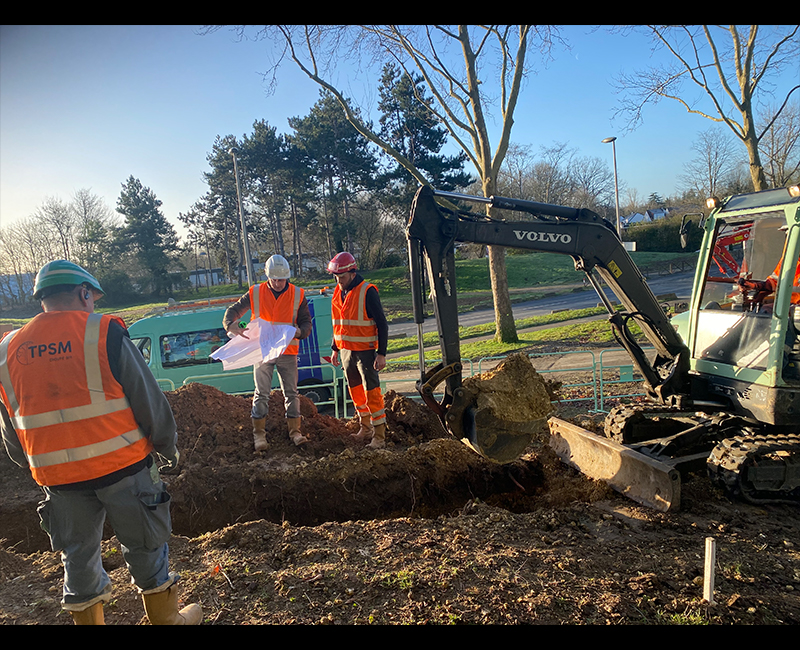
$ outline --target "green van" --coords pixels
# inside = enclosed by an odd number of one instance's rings
[[[226,343],[229,339],[222,325],[223,313],[233,301],[218,300],[211,304],[204,302],[176,305],[155,316],[147,317],[133,323],[129,328],[130,337],[142,354],[163,390],[173,390],[193,381],[213,386],[226,393],[245,395],[254,393],[253,368],[223,371],[221,362],[210,358],[211,353]],[[332,338],[331,297],[326,291],[312,295],[308,290],[306,294],[312,318],[312,334],[301,342],[298,360],[299,372],[298,381],[301,393],[320,405],[336,403],[334,398],[340,399],[344,387],[341,368],[334,367],[329,362]],[[278,376],[275,372],[273,388],[279,388]],[[248,312],[243,320],[250,320]]]

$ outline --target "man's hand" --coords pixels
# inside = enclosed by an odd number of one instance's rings
[[[738,283],[740,290],[745,291],[750,290],[763,291],[767,289],[767,283],[763,281],[755,280],[751,280],[743,278],[739,278]]]
[[[245,334],[247,326],[243,321],[236,320],[227,327],[226,330],[231,338],[235,336],[240,336],[246,339],[250,338]]]
[[[164,465],[160,467],[159,471],[166,474],[172,474],[177,473],[177,469],[180,458],[179,452],[176,447],[173,454],[163,454],[159,453],[159,455],[165,463]]]
[[[338,351],[333,351],[330,358],[331,360],[331,364],[334,366],[339,366],[339,358]]]
[[[380,371],[384,369],[386,365],[386,355],[377,354],[375,358],[374,364],[374,368],[376,371]]]

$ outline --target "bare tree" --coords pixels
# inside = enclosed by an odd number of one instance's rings
[[[605,161],[597,157],[577,157],[571,161],[570,170],[570,176],[573,188],[571,197],[567,205],[575,207],[584,207],[597,212],[603,212],[603,207],[614,203],[614,179],[613,172]]]
[[[769,122],[757,128],[758,97],[774,91],[768,79],[788,66],[795,68],[800,44],[797,25],[764,27],[752,24],[745,36],[737,25],[719,26],[678,26],[648,25],[642,27],[652,36],[658,46],[665,47],[674,58],[674,65],[641,71],[619,77],[618,84],[625,94],[619,112],[628,116],[630,129],[641,121],[644,106],[664,98],[676,101],[689,112],[726,125],[745,146],[748,154],[753,187],[758,191],[768,188],[759,152],[759,143],[764,134],[787,106],[792,94],[800,88],[800,82],[783,93],[779,106]],[[709,109],[694,96],[697,89],[709,103]],[[686,82],[691,87],[687,90],[683,87]]]
[[[36,211],[33,218],[38,221],[44,226],[44,230],[48,230],[54,234],[60,244],[57,256],[63,259],[69,260],[74,236],[74,219],[68,205],[56,197],[48,197]]]
[[[700,197],[718,196],[723,185],[737,165],[737,160],[734,150],[734,141],[729,135],[716,128],[712,128],[698,134],[698,139],[692,144],[692,150],[698,155],[684,165],[684,174],[679,178],[687,190],[693,191]]]
[[[509,146],[515,110],[529,64],[526,58],[530,47],[536,45],[547,55],[558,32],[553,26],[514,26],[369,25],[355,26],[325,25],[277,25],[260,28],[257,37],[281,44],[270,70],[273,81],[278,67],[287,58],[293,61],[308,77],[331,93],[340,104],[351,124],[363,135],[402,165],[422,185],[429,181],[409,160],[378,135],[346,98],[343,88],[347,81],[338,81],[336,64],[353,60],[358,68],[374,63],[381,67],[387,61],[395,61],[407,74],[413,70],[422,77],[433,98],[429,108],[477,170],[484,196],[496,194],[498,175]],[[517,340],[506,276],[504,248],[489,247],[490,276],[495,308],[496,338],[506,343]],[[489,108],[498,105],[500,126],[496,145],[492,145],[493,119]],[[245,36],[246,26],[234,27],[241,37]],[[205,27],[206,33],[217,28]]]
[[[498,186],[500,193],[504,196],[523,199],[532,199],[531,191],[528,186],[530,178],[529,173],[534,161],[530,145],[521,145],[514,143],[510,143],[503,165],[498,176]]]
[[[761,152],[765,160],[764,170],[767,178],[773,187],[780,187],[797,181],[800,168],[800,148],[798,144],[800,140],[800,103],[796,102],[784,110],[777,119],[769,118],[765,121],[771,125],[766,130],[760,142]],[[768,115],[772,115],[776,111],[772,110]]]
[[[112,228],[120,225],[118,216],[98,195],[94,194],[88,189],[81,189],[76,191],[69,206],[75,232],[73,244],[74,258],[79,264],[91,272],[95,273],[104,268],[108,262],[107,258],[108,242]]]

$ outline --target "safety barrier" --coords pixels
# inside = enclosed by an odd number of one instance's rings
[[[599,395],[600,393],[599,411],[605,411],[605,400],[613,399],[621,397],[640,397],[645,395],[645,393],[632,393],[628,392],[620,394],[606,394],[606,387],[611,386],[611,387],[622,384],[640,383],[644,380],[640,373],[636,372],[634,367],[631,363],[619,364],[608,364],[604,363],[604,355],[621,352],[625,352],[623,348],[609,348],[601,351],[598,364],[599,372],[598,372],[600,388]],[[610,380],[606,378],[606,373],[617,371],[617,379]],[[641,348],[646,353],[655,349],[651,346]]]
[[[562,374],[581,372],[591,372],[591,381],[562,384],[561,390],[575,389],[579,392],[591,388],[591,395],[560,399],[561,402],[578,402],[591,400],[593,404],[593,410],[596,411],[600,408],[598,399],[597,380],[597,365],[594,352],[590,350],[581,350],[579,351],[561,352],[556,355],[549,353],[534,353],[528,354],[529,358],[541,358],[557,356],[564,357],[571,355],[578,355],[589,356],[591,360],[591,364],[582,366],[569,366],[565,368],[560,368],[544,369],[536,368],[539,374],[557,373]]]
[[[576,366],[569,365],[558,368],[545,369],[538,367],[534,361],[533,364],[539,374],[564,374],[580,372],[592,372],[592,381],[562,384],[562,389],[590,389],[590,395],[568,398],[559,401],[565,402],[592,401],[594,410],[598,410],[597,377],[597,366],[594,353],[589,350],[580,350],[554,353],[531,353],[527,356],[532,359],[551,357],[566,357],[570,355],[588,355],[591,360],[590,365]],[[483,362],[499,362],[505,359],[507,355],[484,357],[478,361],[478,373],[483,373]]]
[[[608,356],[615,353],[627,354],[623,348],[602,349],[598,358],[593,350],[582,350],[547,353],[528,353],[538,373],[565,376],[589,373],[589,379],[577,381],[568,381],[561,386],[561,391],[572,396],[559,400],[563,403],[570,402],[589,402],[591,412],[606,412],[607,401],[622,397],[644,397],[644,392],[613,393],[614,387],[621,384],[641,383],[642,378],[631,363],[613,363],[608,361]],[[461,359],[464,368],[463,377],[481,374],[505,359],[508,355],[482,357],[474,363],[468,359]],[[412,380],[408,378],[386,379],[384,374],[381,380],[382,391],[392,384],[409,384]],[[549,358],[567,362],[556,367],[547,367],[538,362]],[[405,391],[411,399],[420,400],[419,396],[412,389]],[[406,362],[387,362],[387,367],[393,364],[404,367],[410,364]],[[575,358],[581,359],[575,363],[568,363]],[[644,351],[652,350],[652,347],[644,347]],[[443,393],[439,392],[437,397],[441,398]]]

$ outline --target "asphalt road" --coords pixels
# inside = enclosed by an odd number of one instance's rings
[[[515,319],[519,319],[548,314],[558,310],[595,307],[600,301],[595,291],[590,288],[583,291],[516,303],[512,307]],[[654,277],[647,282],[656,296],[671,293],[675,293],[679,299],[688,299],[691,294],[694,272]],[[460,326],[469,327],[494,321],[494,309],[483,309],[459,314],[459,322]],[[389,336],[417,336],[417,325],[412,322],[389,324]],[[437,331],[435,318],[431,315],[423,324],[424,333]],[[606,287],[606,293],[611,300],[618,302],[612,292]]]

